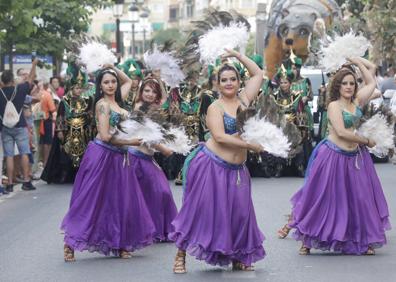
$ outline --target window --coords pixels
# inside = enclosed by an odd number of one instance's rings
[[[192,18],[194,15],[194,4],[192,3],[187,3],[186,6],[186,17],[188,18]]]
[[[242,8],[254,8],[256,3],[255,2],[257,1],[253,0],[242,0],[240,1],[241,7]]]
[[[178,6],[171,6],[169,10],[169,20],[170,22],[175,21],[179,20],[178,19]]]

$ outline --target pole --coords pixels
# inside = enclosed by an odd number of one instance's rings
[[[116,20],[116,45],[117,61],[118,65],[120,63],[121,51],[121,43],[120,26],[120,20],[118,17]]]
[[[146,44],[146,31],[144,27],[143,32],[143,55],[145,53],[146,49],[145,50]]]
[[[135,24],[133,21],[132,26],[132,42],[131,46],[132,50],[132,58],[135,58]]]
[[[263,3],[258,3],[258,5],[256,15],[256,36],[255,53],[257,54],[261,54],[262,56],[264,49],[264,43],[265,35],[267,31],[267,14],[266,12],[267,4]]]

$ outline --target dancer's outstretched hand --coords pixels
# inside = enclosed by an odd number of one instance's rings
[[[142,139],[140,138],[134,138],[129,141],[131,141],[130,145],[133,146],[141,146],[142,144]]]
[[[368,139],[368,142],[367,147],[372,148],[375,146],[376,146],[376,145],[375,141],[374,141],[370,139]]]
[[[254,144],[249,144],[249,148],[248,149],[255,152],[255,153],[259,153],[265,151],[263,147],[260,145],[256,143],[252,143]]]

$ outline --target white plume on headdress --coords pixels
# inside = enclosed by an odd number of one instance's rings
[[[190,154],[189,153],[193,147],[192,143],[191,145],[191,141],[187,136],[184,127],[174,127],[172,126],[168,131],[167,133],[175,136],[174,140],[170,141],[167,141],[163,143],[166,147],[176,153],[184,155]]]
[[[79,59],[81,63],[85,65],[88,73],[94,72],[102,68],[104,64],[114,64],[116,58],[112,52],[103,44],[96,42],[88,42],[90,43],[83,44],[80,48],[80,52]]]
[[[287,159],[291,144],[288,140],[287,136],[283,132],[283,130],[267,120],[264,116],[261,120],[257,114],[249,119],[244,123],[243,132],[240,137],[245,141],[249,143],[256,143],[261,145],[264,149],[264,150],[273,155]]]
[[[243,53],[246,46],[249,38],[249,34],[248,29],[245,24],[241,23],[233,22],[228,26],[220,25],[212,29],[205,34],[201,36],[198,43],[199,47],[200,59],[202,63],[211,64],[215,64],[216,59],[220,56],[225,53],[225,48],[232,49],[239,48],[242,53]]]
[[[157,144],[163,141],[164,135],[162,132],[162,127],[157,123],[148,118],[144,118],[142,123],[132,119],[123,120],[125,121],[120,122],[120,126],[122,130],[118,130],[114,138],[128,140],[134,138],[140,138],[144,144],[150,145]]]
[[[376,144],[376,146],[372,148],[368,148],[370,152],[379,157],[383,157],[388,155],[389,151],[395,147],[394,140],[393,129],[393,125],[388,124],[385,117],[381,114],[377,113],[362,124],[357,131],[359,135],[374,141]]]
[[[354,34],[352,30],[350,32],[342,36],[339,35],[335,35],[334,39],[331,39],[329,44],[322,42],[322,45],[320,55],[320,63],[326,72],[330,72],[339,69],[342,65],[346,63],[346,58],[350,57],[362,57],[366,52],[371,45],[367,38],[363,36]]]
[[[157,69],[161,70],[161,78],[165,83],[171,87],[177,87],[185,78],[185,76],[181,69],[179,65],[180,61],[171,54],[171,52],[160,52],[155,46],[152,52],[147,51],[144,55],[144,61],[148,68],[152,70],[156,70]]]

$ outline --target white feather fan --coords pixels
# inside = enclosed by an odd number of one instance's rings
[[[120,122],[120,128],[123,130],[118,130],[114,138],[121,139],[126,139],[141,138],[144,144],[149,145],[157,144],[163,141],[164,135],[162,132],[162,127],[158,124],[147,118],[143,118],[143,122],[138,122],[132,119],[128,119]]]
[[[379,113],[377,113],[362,124],[357,131],[359,135],[372,140],[376,143],[376,146],[372,148],[369,148],[370,153],[372,153],[377,156],[382,157],[388,155],[389,151],[395,147],[394,143],[393,126],[388,124],[385,117]]]
[[[152,70],[156,70],[157,69],[161,70],[161,79],[169,86],[173,88],[178,86],[185,78],[185,76],[181,69],[179,65],[180,61],[176,58],[169,52],[160,52],[155,46],[153,52],[146,52],[144,55],[144,61],[148,68]]]
[[[291,145],[286,135],[284,135],[283,130],[271,122],[267,121],[265,117],[260,119],[257,114],[256,116],[249,118],[244,124],[243,128],[243,132],[240,137],[245,141],[249,143],[256,143],[261,145],[264,149],[264,150],[273,155],[284,158],[287,158]]]
[[[343,36],[335,35],[334,39],[331,39],[329,44],[322,42],[322,45],[320,55],[320,63],[326,72],[336,71],[338,69],[347,62],[345,58],[352,57],[362,57],[366,52],[371,45],[367,38],[360,35],[356,35],[351,31]]]
[[[94,72],[102,68],[104,64],[114,64],[116,58],[112,52],[104,45],[97,42],[88,42],[90,43],[83,44],[80,48],[80,52],[79,59],[81,63],[85,65],[88,73]]]
[[[188,138],[186,133],[184,127],[171,127],[168,131],[167,133],[175,136],[175,139],[171,141],[167,141],[163,143],[164,145],[165,146],[174,152],[180,154],[185,155],[189,154],[189,153],[193,147],[192,143],[191,145],[191,140]]]
[[[200,38],[198,43],[199,47],[200,59],[202,63],[211,64],[215,64],[216,59],[220,56],[225,53],[225,48],[232,49],[239,48],[242,54],[246,46],[249,38],[249,34],[248,29],[243,23],[232,22],[229,26],[225,26],[221,25],[215,27],[202,36]]]

